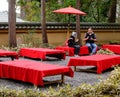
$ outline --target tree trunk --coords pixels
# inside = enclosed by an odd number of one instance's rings
[[[117,10],[116,15],[116,22],[119,23],[120,23],[120,0],[117,0],[117,8],[116,12]]]
[[[46,17],[45,12],[45,0],[41,0],[41,24],[42,30],[41,28],[42,32],[42,42],[44,43],[48,43],[48,40],[46,30],[46,19],[45,15]]]
[[[17,46],[16,39],[16,15],[15,4],[15,0],[9,0],[9,16],[8,20],[9,26],[8,31],[9,29],[8,33],[9,31],[8,36],[9,34],[9,46],[12,47],[16,47]]]
[[[76,15],[76,27],[77,37],[79,40],[79,44],[82,45],[81,37],[80,28],[80,15]],[[80,0],[77,0],[76,3],[76,8],[79,9],[80,9]]]
[[[109,11],[108,22],[114,23],[116,20],[116,10],[117,0],[111,0],[111,3]]]

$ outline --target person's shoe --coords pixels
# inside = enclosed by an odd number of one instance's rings
[[[93,53],[90,53],[90,55],[93,55]]]
[[[75,57],[79,57],[79,55],[74,55]]]

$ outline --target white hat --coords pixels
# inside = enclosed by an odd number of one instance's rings
[[[72,32],[72,36],[76,37],[77,35],[77,33],[76,32]]]

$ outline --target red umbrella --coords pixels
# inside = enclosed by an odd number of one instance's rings
[[[69,14],[68,29],[68,33],[69,35],[69,31],[70,21],[70,14],[82,15],[86,15],[86,13],[77,9],[74,8],[70,6],[69,7],[63,8],[56,10],[55,10],[52,12],[63,14]]]
[[[73,14],[82,15],[86,15],[86,13],[74,8],[70,6],[69,7],[63,8],[56,10],[52,11],[56,13],[67,14]]]

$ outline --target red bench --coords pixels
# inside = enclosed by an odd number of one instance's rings
[[[108,49],[117,54],[120,54],[120,45],[114,45],[106,44],[101,47],[104,49]]]
[[[66,66],[57,65],[53,64],[49,64],[41,62],[39,62],[28,60],[15,60],[13,61],[8,61],[0,62],[0,78],[5,78],[19,80],[25,82],[33,83],[36,86],[44,86],[46,84],[52,83],[53,82],[64,82],[64,77],[65,75],[71,77],[75,76],[73,71],[70,67]],[[44,83],[44,78],[47,77],[54,76],[57,75],[61,75],[61,80],[53,81],[52,82],[50,81],[45,82]]]
[[[113,66],[119,65],[120,63],[120,56],[118,55],[110,55],[100,54],[97,54],[89,56],[85,56],[70,58],[70,59],[68,63],[68,66],[74,66],[76,71],[76,66],[80,66],[78,67],[83,66],[95,66],[97,70],[96,72],[99,74],[103,72],[103,71],[112,67]]]
[[[55,48],[59,50],[63,50],[67,53],[65,54],[69,56],[74,56],[74,48],[66,46],[59,46]],[[81,46],[80,49],[79,55],[88,55],[89,53],[88,47],[86,46]]]
[[[18,54],[14,51],[9,51],[0,49],[0,57],[11,57],[12,61],[13,60],[15,59],[13,58],[18,59]]]
[[[65,59],[65,55],[66,56],[64,51],[60,50],[45,48],[21,48],[19,52],[19,55],[23,57],[34,58],[39,58],[43,60],[47,59],[46,58],[46,56],[52,57],[56,57],[60,59]]]

